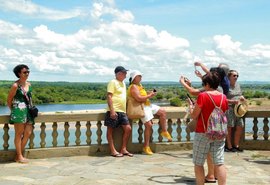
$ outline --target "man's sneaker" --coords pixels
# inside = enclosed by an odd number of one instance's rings
[[[161,136],[167,138],[169,142],[172,142],[172,138],[168,131],[164,132],[161,132]]]
[[[143,152],[148,155],[153,155],[153,152],[152,152],[150,147],[148,145],[147,147],[143,147]]]

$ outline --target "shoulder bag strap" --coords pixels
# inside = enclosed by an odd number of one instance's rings
[[[22,86],[20,84],[19,86],[23,92],[25,97],[27,101],[27,105],[33,106],[32,105],[32,103],[26,92]],[[30,87],[29,86],[29,88],[30,88]]]
[[[213,99],[210,94],[206,92],[206,93],[210,98],[215,107],[217,107]],[[219,108],[221,108],[223,100],[223,94],[221,94],[221,100]]]

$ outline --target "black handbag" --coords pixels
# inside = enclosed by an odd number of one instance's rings
[[[35,106],[33,106],[29,108],[29,112],[32,117],[32,118],[36,118],[38,115],[38,108]]]
[[[20,87],[24,94],[26,101],[26,103],[29,108],[29,113],[30,115],[33,119],[37,117],[38,115],[38,111],[39,111],[37,107],[35,106],[33,106],[32,101],[31,95],[29,98],[28,96],[23,88],[20,86]]]

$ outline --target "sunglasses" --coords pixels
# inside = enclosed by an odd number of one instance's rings
[[[25,74],[29,74],[31,72],[29,71],[25,71],[21,73]]]
[[[237,77],[238,79],[239,75],[233,75],[233,77]]]

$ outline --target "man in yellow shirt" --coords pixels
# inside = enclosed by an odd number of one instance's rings
[[[126,86],[124,82],[123,82],[126,77],[127,72],[128,70],[121,66],[117,66],[114,71],[115,72],[115,76],[116,78],[110,81],[107,86],[107,103],[108,105],[106,114],[105,119],[105,126],[107,126],[107,138],[111,153],[111,156],[116,157],[122,157],[125,155],[132,157],[134,155],[129,152],[128,152],[126,147],[131,133],[131,127],[129,123],[128,118],[126,114]],[[123,135],[123,141],[120,153],[116,150],[114,145],[113,138],[113,129],[118,127],[122,126],[124,132]]]

